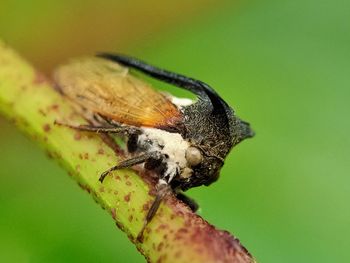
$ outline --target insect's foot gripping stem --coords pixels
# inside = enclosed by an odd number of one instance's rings
[[[152,153],[146,153],[132,158],[121,161],[120,163],[113,167],[112,167],[101,174],[99,180],[102,183],[107,175],[111,172],[115,170],[132,167],[132,166],[143,163],[149,159],[150,158],[154,157],[155,153],[151,152]]]
[[[187,205],[194,213],[198,211],[199,207],[198,203],[193,199],[182,193],[177,193],[176,197]]]
[[[108,171],[103,172],[100,176],[99,180],[102,184],[104,180],[107,175],[112,171],[114,170],[110,169],[106,170]],[[113,166],[112,168],[114,168]]]
[[[143,226],[139,233],[137,237],[137,241],[142,243],[143,242],[144,234],[145,229],[151,221],[155,215],[162,201],[166,195],[172,192],[172,191],[170,187],[165,181],[161,179],[158,183],[156,187],[157,191],[157,194],[155,199],[152,204],[152,205],[147,214],[145,218]]]

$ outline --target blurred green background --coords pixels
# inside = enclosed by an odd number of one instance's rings
[[[73,56],[92,54],[98,51],[116,51],[140,57],[152,63],[202,80],[213,86],[235,109],[238,115],[251,123],[257,134],[255,138],[244,142],[232,151],[222,172],[220,180],[211,186],[188,191],[201,205],[201,215],[211,223],[236,235],[259,262],[350,262],[349,246],[350,224],[350,139],[349,104],[350,92],[350,1],[303,0],[287,1],[268,0],[260,1],[224,1],[204,0],[167,2],[158,0],[140,1],[12,1],[2,0],[0,4],[0,36],[40,69],[49,74],[54,66]],[[145,262],[122,232],[115,227],[109,215],[72,181],[63,169],[47,158],[37,146],[22,135],[6,120],[0,118],[0,262]],[[170,88],[158,82],[154,82],[159,88]]]

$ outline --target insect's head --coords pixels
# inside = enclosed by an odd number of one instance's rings
[[[234,110],[213,90],[202,82],[201,85],[205,85],[202,93],[196,93],[199,94],[197,102],[184,108],[185,121],[186,131],[185,135],[192,144],[192,147],[189,148],[190,152],[186,154],[187,163],[191,166],[192,174],[186,178],[186,173],[182,176],[181,187],[183,190],[196,186],[203,185],[208,185],[217,180],[222,166],[227,155],[233,147],[242,141],[247,138],[253,137],[254,133],[247,122],[243,121],[234,114]]]

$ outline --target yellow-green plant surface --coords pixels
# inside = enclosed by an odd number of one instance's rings
[[[350,193],[350,139],[349,105],[350,91],[349,65],[350,57],[349,48],[350,38],[349,17],[350,1],[337,0],[331,1],[307,0],[283,1],[272,0],[254,1],[225,1],[233,4],[222,6],[223,1],[211,1],[212,5],[207,5],[202,1],[189,1],[201,4],[189,10],[189,4],[183,5],[184,1],[175,1],[169,6],[167,1],[53,1],[36,0],[20,1],[2,0],[0,6],[0,35],[38,68],[50,73],[55,65],[65,62],[66,58],[93,54],[98,51],[120,52],[141,58],[148,62],[208,82],[234,108],[239,116],[249,121],[256,132],[256,138],[245,141],[231,152],[217,182],[209,187],[193,188],[187,193],[197,200],[201,208],[201,215],[217,226],[234,232],[260,262],[349,262],[350,211],[349,207]],[[91,197],[79,190],[65,172],[43,154],[34,143],[23,136],[6,119],[0,119],[0,261],[30,262],[145,262],[123,232],[113,228],[111,217],[97,205],[91,205]],[[158,82],[155,86],[163,89],[168,87]],[[170,91],[175,94],[178,90],[172,87]]]
[[[56,120],[71,123],[83,123],[64,98],[54,90],[53,85],[42,74],[34,69],[4,44],[0,42],[0,108],[3,113],[46,149],[48,155],[62,164],[79,185],[94,197],[96,201],[111,214],[116,223],[129,237],[149,262],[225,262],[250,263],[254,261],[238,241],[226,233],[217,231],[191,212],[183,205],[170,196],[167,203],[171,205],[171,209],[166,205],[162,205],[155,217],[146,229],[143,242],[139,242],[136,238],[143,224],[144,219],[152,201],[149,195],[150,189],[140,176],[129,170],[113,171],[102,184],[98,179],[101,173],[117,162],[116,153],[104,143],[98,134],[91,134],[78,131],[54,124]],[[122,153],[117,153],[118,157],[122,157]]]

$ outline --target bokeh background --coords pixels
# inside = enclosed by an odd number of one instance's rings
[[[2,0],[0,4],[0,36],[41,70],[49,74],[55,66],[70,57],[93,54],[97,51],[116,51],[140,57],[152,63],[202,80],[210,84],[221,94],[243,119],[250,121],[256,132],[256,137],[239,145],[228,158],[219,181],[210,187],[202,187],[188,192],[201,204],[201,215],[216,226],[234,233],[260,262],[350,262],[350,159],[350,105],[350,2],[339,0],[250,1],[198,0],[159,1],[46,1],[42,0],[22,1]],[[66,172],[48,158],[36,145],[21,134],[6,119],[0,118],[0,262],[144,262],[143,258],[103,210],[67,176]],[[164,90],[170,87],[158,82],[153,83]],[[178,89],[172,88],[175,94],[182,94]]]

